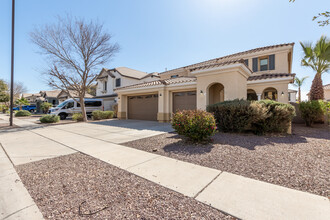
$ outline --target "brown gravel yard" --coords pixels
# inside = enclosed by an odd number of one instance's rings
[[[55,158],[26,164],[18,166],[17,170],[21,179],[46,219],[234,219],[234,218],[204,204],[158,185],[91,157],[78,153]],[[83,216],[78,214],[80,208],[81,214],[98,213]]]
[[[241,134],[217,133],[213,138],[213,143],[208,145],[196,145],[186,142],[179,136],[174,133],[170,133],[126,143],[124,145],[146,151],[201,165],[225,171],[271,183],[328,197],[330,196],[330,131],[328,126],[322,125],[317,125],[313,128],[308,128],[303,125],[293,125],[293,136],[258,136],[250,134]]]

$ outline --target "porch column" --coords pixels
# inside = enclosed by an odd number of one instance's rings
[[[117,115],[118,119],[127,119],[127,96],[119,94],[118,97],[118,113]]]
[[[263,95],[261,93],[257,93],[258,101],[262,100],[261,99],[261,95]]]
[[[160,122],[167,122],[170,120],[169,105],[169,91],[164,88],[165,89],[161,89],[158,93],[158,107],[157,120]]]

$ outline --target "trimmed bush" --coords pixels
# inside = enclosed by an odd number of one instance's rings
[[[42,116],[40,119],[40,122],[43,123],[55,123],[59,122],[60,118],[59,116],[53,115],[44,115],[46,116]]]
[[[72,115],[72,119],[75,121],[79,121],[77,122],[82,121],[83,121],[83,117],[82,113],[76,113]]]
[[[306,126],[310,126],[325,115],[326,111],[326,103],[320,100],[319,101],[313,100],[311,101],[306,101],[302,102],[299,104],[299,108],[301,112],[301,116],[305,122]]]
[[[40,106],[40,107],[44,113],[48,113],[50,108],[54,107],[53,106],[52,104],[47,102],[43,102]]]
[[[31,113],[28,111],[24,110],[20,110],[15,113],[15,117],[22,117],[31,116]]]
[[[257,134],[262,134],[276,132],[283,133],[287,132],[289,127],[292,120],[295,115],[295,109],[293,105],[278,102],[270,100],[262,100],[257,102],[258,103],[262,105],[263,105],[266,110],[266,118],[264,118],[255,122],[253,122],[251,127],[253,132]]]
[[[183,111],[179,111],[173,114],[172,122],[172,126],[179,135],[185,136],[191,140],[195,142],[201,142],[209,140],[209,137],[215,134],[216,130],[216,123],[214,117],[211,113],[205,111],[199,110],[185,110]]]
[[[225,132],[240,132],[251,131],[256,134],[261,134],[275,132],[287,132],[290,125],[291,121],[295,114],[295,110],[293,106],[289,104],[281,103],[269,100],[258,101],[254,101],[240,100],[239,99],[217,103],[213,105],[208,106],[207,109],[209,112],[213,113],[217,123],[218,129]]]
[[[214,104],[207,107],[207,111],[213,113],[215,117],[218,129],[224,132],[242,132],[251,129],[251,124],[264,119],[267,117],[267,111],[262,104],[245,100],[240,100],[236,99],[231,101],[226,101],[219,103]]]
[[[114,112],[112,111],[94,111],[93,110],[92,115],[93,120],[96,120],[109,119],[113,118]]]

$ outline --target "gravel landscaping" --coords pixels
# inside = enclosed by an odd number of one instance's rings
[[[248,134],[217,133],[213,138],[213,143],[206,145],[198,145],[187,142],[175,133],[169,133],[126,143],[123,145],[158,154],[185,161],[229,172],[259,180],[328,197],[330,196],[329,184],[330,178],[330,133],[329,126],[323,125],[316,125],[312,128],[305,127],[304,125],[293,125],[293,135],[273,136],[259,136]]]
[[[80,153],[76,153],[70,155],[39,161],[18,166],[16,168],[22,181],[46,219],[234,219],[234,218],[204,204],[163,187],[96,159]]]

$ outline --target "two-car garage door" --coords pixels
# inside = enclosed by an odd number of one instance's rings
[[[155,121],[157,120],[158,106],[158,94],[149,94],[151,95],[132,96],[128,97],[128,119],[147,120],[151,120]]]
[[[190,91],[188,92],[181,92],[173,93],[173,112],[175,112],[179,110],[192,110],[196,109],[196,91]]]
[[[128,119],[146,120],[150,120],[157,121],[158,105],[158,94],[149,94],[151,95],[129,96],[128,99]],[[176,112],[178,110],[191,110],[196,109],[196,91],[189,91],[187,92],[177,92],[173,93],[173,112]]]

